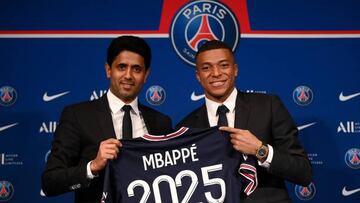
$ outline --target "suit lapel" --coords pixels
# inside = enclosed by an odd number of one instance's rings
[[[96,115],[98,122],[99,123],[105,139],[112,138],[116,138],[116,135],[114,129],[112,120],[111,113],[106,95],[105,93],[105,95],[98,99],[96,105],[97,103],[96,109],[97,107]]]
[[[154,127],[155,128],[157,127],[153,125],[157,124],[156,123],[156,118],[151,112],[146,110],[144,106],[139,103],[138,106],[139,109],[144,120],[146,128],[149,134],[156,134],[153,131]]]
[[[204,105],[200,107],[199,111],[196,112],[195,120],[196,126],[200,128],[204,127],[206,128],[210,127],[210,125],[208,117],[206,105],[204,103]]]
[[[248,101],[248,100],[245,96],[245,94],[239,91],[236,99],[235,118],[235,128],[246,129],[247,129],[247,124],[250,111],[250,107]]]

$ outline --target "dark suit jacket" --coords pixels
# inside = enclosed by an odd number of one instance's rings
[[[258,188],[248,197],[243,197],[242,203],[247,202],[255,203],[278,202],[291,202],[286,189],[284,179],[297,184],[305,186],[311,183],[312,176],[310,163],[306,154],[297,137],[298,131],[290,115],[277,96],[261,94],[249,94],[238,91],[236,102],[235,115],[235,128],[246,129],[253,133],[260,140],[264,143],[272,145],[274,150],[273,158],[269,170],[258,166]],[[178,128],[182,126],[191,127],[202,128],[210,126],[208,119],[206,106],[205,104],[195,110],[182,120],[176,127]]]
[[[112,121],[111,113],[106,95],[97,100],[73,105],[65,108],[62,113],[59,125],[56,130],[50,156],[49,156],[45,170],[42,176],[42,189],[47,196],[55,196],[70,191],[75,191],[75,202],[80,203],[99,203],[101,199],[103,186],[103,172],[99,176],[91,180],[87,179],[87,173],[86,169],[87,163],[96,157],[100,142],[109,138],[116,138]],[[147,129],[149,134],[166,134],[172,132],[172,126],[171,119],[167,116],[148,107],[139,104],[139,109],[141,112]]]

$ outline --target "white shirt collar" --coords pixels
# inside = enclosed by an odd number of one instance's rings
[[[222,103],[219,103],[211,100],[206,97],[205,98],[205,102],[207,110],[212,116],[216,117],[217,107],[223,104],[229,109],[229,112],[233,112],[235,111],[236,101],[237,94],[238,92],[236,88],[234,88],[234,89],[227,99]]]
[[[113,114],[116,114],[119,110],[120,112],[121,108],[126,104],[124,102],[112,93],[110,89],[107,92],[107,97],[109,104],[110,109]],[[138,102],[138,97],[137,97],[130,103],[126,105],[130,105],[132,108],[132,112],[138,115],[139,115]]]

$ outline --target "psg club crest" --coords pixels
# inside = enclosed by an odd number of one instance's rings
[[[6,106],[10,106],[10,105],[14,104],[17,98],[17,93],[15,89],[9,86],[4,86],[0,88],[0,105]]]
[[[295,193],[297,197],[301,200],[308,200],[312,199],[315,196],[316,190],[315,186],[312,182],[311,184],[306,187],[305,187],[298,185],[295,186]]]
[[[293,99],[295,103],[301,106],[306,106],[310,104],[312,102],[313,98],[313,93],[311,89],[309,87],[305,86],[298,86],[293,92]]]
[[[158,105],[162,104],[165,100],[166,96],[166,93],[164,89],[160,86],[155,85],[150,87],[149,87],[147,91],[146,92],[146,98],[147,102],[153,105]]]
[[[356,148],[351,148],[353,149],[349,149],[345,154],[345,162],[350,168],[355,169],[359,169],[360,167],[360,149]]]
[[[201,0],[197,1],[192,1],[181,8],[176,14],[173,20],[171,27],[170,35],[173,46],[177,54],[186,62],[192,65],[195,65],[195,55],[201,45],[207,41],[216,39],[223,41],[235,50],[240,36],[240,32],[236,17],[226,6],[217,1],[205,0]]]
[[[10,182],[6,181],[0,181],[0,201],[7,201],[11,199],[14,193],[14,188],[12,184]]]

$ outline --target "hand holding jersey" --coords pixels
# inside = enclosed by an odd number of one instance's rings
[[[227,132],[230,133],[231,139],[231,143],[233,144],[233,148],[238,151],[246,155],[256,155],[256,151],[262,146],[262,142],[254,135],[248,130],[239,129],[235,128],[222,126],[219,129]]]
[[[96,174],[100,171],[104,169],[106,165],[108,160],[112,160],[117,158],[119,151],[119,149],[122,145],[120,141],[114,138],[111,138],[101,142],[99,148],[96,158],[90,163],[90,169],[92,173],[92,174]]]

